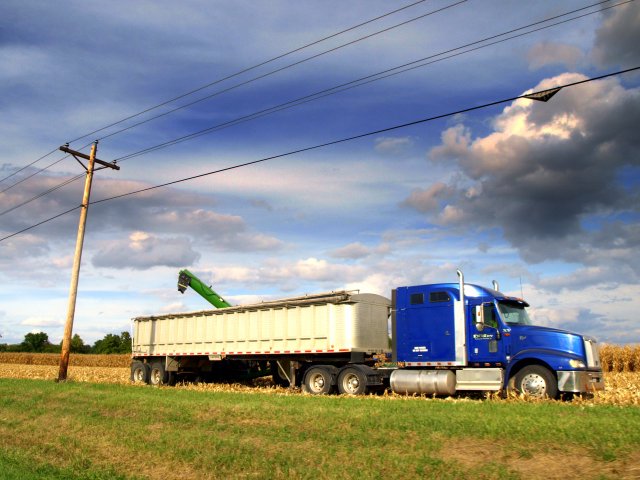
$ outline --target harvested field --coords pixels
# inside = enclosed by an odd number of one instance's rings
[[[126,355],[85,355],[76,357],[75,366],[72,362],[68,372],[68,380],[78,382],[129,384],[130,372],[128,367],[130,356]],[[584,405],[640,405],[640,372],[630,372],[609,372],[605,374],[606,391],[598,392],[591,398],[574,398],[573,403]],[[1,354],[0,359],[0,378],[20,378],[52,380],[57,379],[59,355],[19,354]],[[292,394],[291,390],[274,387],[269,376],[248,383],[188,384],[162,388],[175,388],[202,391],[224,391],[228,392]],[[505,399],[495,396],[490,396],[495,402],[525,401],[515,395]],[[386,394],[374,398],[387,399],[402,399],[408,397],[392,394]],[[20,355],[31,364],[15,363],[20,357],[15,355]],[[78,365],[78,363],[93,364],[95,365]],[[83,362],[79,362],[77,357],[82,357]],[[100,366],[116,364],[120,366]],[[7,357],[11,362],[6,363]],[[469,399],[461,397],[463,401]]]
[[[107,355],[85,354],[75,354],[71,353],[69,360],[69,366],[94,367],[117,367],[128,368],[132,357],[128,354],[113,354]],[[18,352],[14,353],[4,352],[0,352],[0,364],[42,365],[58,366],[60,361],[60,353],[38,353]]]

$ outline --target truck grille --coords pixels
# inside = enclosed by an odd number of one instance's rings
[[[587,364],[587,368],[601,368],[601,364],[596,340],[592,338],[584,337],[584,345],[586,354]]]

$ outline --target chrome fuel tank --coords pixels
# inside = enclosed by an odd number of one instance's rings
[[[390,377],[390,385],[393,392],[401,394],[453,395],[456,390],[456,376],[453,371],[441,370],[394,370]]]

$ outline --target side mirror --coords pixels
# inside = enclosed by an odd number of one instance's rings
[[[475,308],[475,326],[478,331],[481,332],[484,330],[485,326],[484,314],[484,310],[483,305],[477,305]]]

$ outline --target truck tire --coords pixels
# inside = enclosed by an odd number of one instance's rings
[[[515,389],[526,397],[537,398],[548,398],[555,399],[558,394],[558,389],[557,382],[553,373],[546,368],[538,365],[531,365],[525,367],[518,372],[515,377]]]
[[[151,366],[149,379],[149,383],[156,386],[166,384],[168,380],[168,376],[164,366],[163,362],[155,362],[151,364]]]
[[[148,365],[140,361],[133,361],[131,365],[131,376],[130,378],[133,383],[142,383],[149,384],[149,370]]]
[[[338,390],[340,394],[351,395],[361,395],[367,392],[367,377],[363,371],[355,367],[347,367],[341,371],[338,377]]]
[[[330,394],[333,388],[333,377],[332,372],[327,368],[322,366],[310,367],[305,374],[302,386],[302,390],[307,393],[314,394]]]

